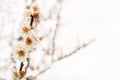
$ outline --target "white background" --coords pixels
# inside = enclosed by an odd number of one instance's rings
[[[64,60],[59,63],[55,64],[56,65],[51,68],[54,70],[54,75],[52,76],[58,76],[56,77],[60,79],[58,80],[120,80],[120,48],[120,40],[119,36],[120,32],[120,9],[119,0],[66,0],[65,7],[65,11],[67,12],[64,17],[65,18],[71,22],[67,23],[71,26],[67,27],[67,30],[75,32],[79,33],[80,40],[82,38],[83,38],[87,40],[91,40],[89,39],[91,35],[91,39],[94,38],[96,39],[96,42],[88,46],[87,48],[83,49],[79,52],[71,57]]]
[[[120,40],[119,36],[120,32],[120,12],[119,7],[120,9],[119,0],[67,0],[66,3],[66,11],[69,12],[65,15],[70,16],[66,18],[72,22],[68,25],[71,25],[72,23],[73,28],[76,28],[76,30],[79,34],[80,36],[83,31],[83,35],[88,36],[86,37],[91,36],[96,38],[96,42],[92,44],[85,49],[82,50],[76,54],[60,63],[61,64],[56,64],[56,68],[54,68],[56,74],[60,74],[59,76],[60,80],[120,80],[120,57],[120,48],[119,50],[120,44]]]

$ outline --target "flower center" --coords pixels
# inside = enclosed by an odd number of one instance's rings
[[[26,33],[30,30],[26,27],[23,27],[22,29],[24,34],[25,33]]]
[[[23,71],[19,71],[20,76],[23,77],[25,76],[25,72]]]
[[[25,41],[27,45],[31,45],[32,43],[32,39],[30,39],[29,37],[25,39],[27,40]]]
[[[25,56],[25,52],[21,50],[18,52],[18,54],[20,57],[24,57]]]

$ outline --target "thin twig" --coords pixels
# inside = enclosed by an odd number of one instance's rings
[[[78,47],[74,50],[68,54],[57,58],[58,59],[54,59],[53,62],[59,61],[68,57],[69,57],[74,54],[81,50],[81,49],[86,47],[94,41],[96,40],[92,40],[88,42],[89,43],[83,44],[83,45]]]
[[[51,57],[53,61],[53,56],[55,53],[55,43],[56,35],[60,26],[60,15],[61,9],[60,7],[57,15],[57,19],[56,28],[55,28],[53,37],[52,42],[53,40],[52,49],[52,54]]]
[[[35,76],[30,80],[36,79],[39,75],[44,73],[51,68],[50,67],[50,66],[46,68],[41,71]]]

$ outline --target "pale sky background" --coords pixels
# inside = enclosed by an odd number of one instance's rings
[[[84,42],[88,42],[89,40],[96,39],[96,42],[94,42],[87,47],[81,50],[72,56],[54,64],[48,72],[46,72],[42,77],[41,75],[41,80],[120,80],[120,48],[120,40],[119,36],[120,32],[120,1],[118,0],[65,0],[64,7],[63,5],[62,19],[63,17],[62,22],[64,26],[61,30],[60,38],[57,40],[61,43],[59,44],[64,44],[65,48],[69,50],[69,46],[73,46],[72,45],[71,43],[75,43],[78,39],[80,44]],[[19,3],[14,4],[8,0],[0,0],[0,5],[2,4],[5,6],[2,1],[6,1],[5,3],[9,4],[10,6],[13,5],[14,8],[16,12],[13,13],[17,14],[10,17],[16,17],[19,22],[21,20],[20,16],[16,16],[19,12],[17,11],[21,11],[20,13],[22,13],[21,7],[22,3],[21,1],[17,0],[15,2],[19,1],[17,2]],[[10,30],[13,25],[9,23],[9,24],[5,24],[6,28],[6,31],[4,31],[4,34],[7,34]],[[5,48],[6,50],[2,50],[4,47],[0,45],[1,52],[2,56],[5,52],[6,54],[7,46]],[[9,22],[9,17],[11,16],[4,16],[8,21]],[[0,12],[0,16],[5,14],[4,12]],[[15,25],[19,26],[17,25],[19,24],[14,24]],[[5,42],[1,43],[0,44],[5,44],[3,43]],[[0,27],[2,27],[1,24]],[[65,47],[67,46],[68,48]]]

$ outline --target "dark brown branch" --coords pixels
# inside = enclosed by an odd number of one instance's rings
[[[33,28],[32,27],[34,20],[34,19],[33,15],[30,15],[31,19],[30,24],[32,30]]]
[[[19,71],[22,71],[24,65],[23,62],[21,62]]]

